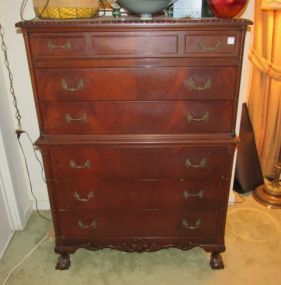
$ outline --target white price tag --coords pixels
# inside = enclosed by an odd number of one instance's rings
[[[234,45],[235,43],[235,37],[231,36],[232,37],[228,37],[227,42],[228,45]]]

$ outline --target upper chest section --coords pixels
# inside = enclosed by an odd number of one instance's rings
[[[119,60],[127,60],[128,64],[136,64],[136,61],[147,60],[146,64],[150,64],[154,65],[155,62],[163,62],[169,59],[191,61],[199,62],[216,60],[232,60],[233,64],[238,63],[242,51],[245,28],[248,23],[243,21],[203,20],[179,20],[143,22],[137,22],[128,20],[116,22],[112,21],[105,22],[101,21],[83,22],[52,22],[40,21],[32,23],[21,23],[17,24],[24,29],[29,49],[30,58],[33,64],[39,64],[43,62],[53,61],[56,65],[60,61],[70,60],[77,63],[78,61],[82,64],[91,60],[97,65],[98,63],[103,64],[110,61]]]

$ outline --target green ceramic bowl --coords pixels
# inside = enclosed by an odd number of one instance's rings
[[[168,5],[175,1],[171,0],[117,0],[117,1],[119,5],[127,10],[132,13],[135,14],[141,15],[141,19],[151,19],[153,14],[156,14],[160,12],[165,9]]]

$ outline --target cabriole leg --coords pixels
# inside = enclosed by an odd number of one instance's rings
[[[210,265],[212,269],[224,269],[224,265],[223,260],[221,256],[218,252],[214,252],[211,254]]]
[[[69,253],[60,253],[60,255],[58,259],[58,261],[56,265],[56,269],[61,270],[66,270],[70,267],[71,261],[70,263],[70,258]]]

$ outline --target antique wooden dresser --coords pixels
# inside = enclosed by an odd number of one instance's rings
[[[154,251],[170,247],[188,249],[198,246],[211,253],[210,266],[216,270],[224,267],[220,253],[225,250],[224,232],[234,150],[238,142],[235,129],[245,33],[249,20],[198,19],[181,19],[157,18],[152,21],[142,21],[130,18],[115,20],[111,18],[98,18],[93,20],[75,21],[33,21],[17,23],[24,35],[40,129],[40,137],[36,143],[42,152],[56,237],[55,251],[60,254],[56,269],[67,269],[70,265],[69,254],[80,248],[95,250],[106,247],[131,252]]]

